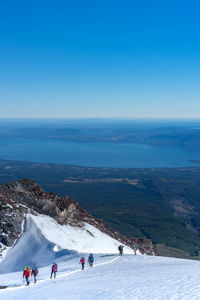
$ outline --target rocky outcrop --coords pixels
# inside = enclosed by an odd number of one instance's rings
[[[154,254],[154,248],[151,239],[135,239],[132,237],[127,237],[113,230],[100,219],[96,219],[89,214],[83,209],[81,208],[79,204],[68,197],[61,197],[53,193],[46,193],[36,182],[25,179],[23,180],[17,181],[0,185],[0,251],[6,247],[12,246],[14,242],[22,231],[22,226],[26,212],[34,215],[41,214],[48,215],[55,219],[61,225],[67,224],[80,227],[84,226],[84,221],[92,225],[108,235],[116,239],[132,248],[136,244],[137,244],[141,253],[145,253],[150,255]]]

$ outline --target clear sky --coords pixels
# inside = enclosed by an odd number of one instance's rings
[[[0,1],[0,117],[160,117],[200,117],[200,1],[152,0],[90,0],[24,0]]]

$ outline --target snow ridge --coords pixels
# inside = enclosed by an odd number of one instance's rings
[[[90,224],[85,223],[83,227],[76,227],[69,225],[60,225],[52,217],[41,215],[35,216],[31,214],[27,214],[25,219],[23,231],[13,246],[8,250],[6,255],[0,265],[0,273],[19,271],[23,269],[24,265],[28,265],[32,266],[36,265],[40,267],[48,265],[52,263],[52,261],[66,255],[69,257],[74,255],[78,256],[78,253],[92,253],[117,254],[118,250],[119,242],[99,230]],[[133,254],[134,252],[132,249],[124,245],[124,254]]]

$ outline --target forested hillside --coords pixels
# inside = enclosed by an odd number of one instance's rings
[[[29,162],[15,162],[1,160],[0,165],[0,178],[1,182],[12,181],[10,180],[21,179],[25,177],[36,181],[47,191],[69,196],[73,199],[81,204],[87,211],[95,216],[103,219],[108,225],[124,234],[139,238],[146,237],[152,239],[158,252],[163,255],[198,258],[200,246],[200,203],[199,199],[200,191],[200,168],[179,168],[175,169],[171,168],[161,169],[128,169],[94,168],[62,165],[27,163]]]

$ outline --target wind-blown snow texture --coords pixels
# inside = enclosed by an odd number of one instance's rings
[[[57,260],[59,271],[56,280],[49,280],[50,271],[50,267],[41,268],[39,274],[40,281],[34,285],[33,283],[28,287],[22,286],[22,272],[0,275],[0,281],[2,285],[9,285],[13,287],[0,291],[0,299],[10,300],[27,299],[54,299],[85,300],[176,300],[189,300],[200,299],[200,273],[199,262],[195,261],[158,257],[128,255],[120,257],[112,255],[95,255],[95,267],[81,271],[78,263],[80,258],[74,257],[69,260],[62,258]],[[18,288],[13,286],[19,285]]]
[[[83,228],[75,227],[68,225],[61,226],[51,217],[42,215],[38,216],[34,216],[28,213],[25,220],[23,232],[12,248],[7,251],[7,254],[0,265],[0,273],[18,271],[22,269],[24,265],[35,265],[43,266],[48,265],[55,259],[64,255],[69,255],[77,252],[82,253],[86,252],[97,253],[114,254],[118,252],[118,247],[120,243],[112,238],[103,233],[91,225],[86,223]],[[125,245],[124,250],[124,254],[133,254],[133,250]]]

